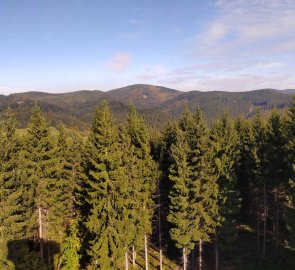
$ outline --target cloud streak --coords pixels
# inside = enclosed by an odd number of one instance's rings
[[[239,0],[229,1],[215,1],[215,7],[218,14],[213,21],[208,23],[206,27],[201,32],[197,34],[194,40],[195,44],[193,53],[195,57],[224,58],[235,55],[240,55],[245,56],[261,54],[266,55],[281,54],[285,54],[294,50],[295,34],[295,2],[292,0]],[[284,47],[286,43],[290,45]]]
[[[123,52],[124,53],[119,53],[114,56],[113,57],[111,60],[106,63],[109,68],[114,72],[115,72],[119,73],[124,72],[130,67],[131,61],[132,60],[130,54]]]

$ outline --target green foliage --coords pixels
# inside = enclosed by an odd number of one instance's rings
[[[188,156],[189,148],[184,135],[181,130],[176,130],[177,138],[176,143],[171,146],[171,156],[174,162],[170,168],[170,173],[169,177],[173,184],[172,188],[169,195],[170,202],[169,207],[168,221],[172,224],[172,228],[170,230],[170,235],[172,239],[175,243],[176,247],[181,248],[187,248],[188,250],[192,250],[195,244],[193,240],[194,238],[195,222],[191,218],[191,216],[194,212],[190,204],[190,195],[189,188],[191,171],[189,167]]]
[[[138,116],[134,107],[130,107],[129,112],[126,118],[126,132],[129,136],[131,147],[130,149],[135,163],[132,169],[126,172],[134,175],[130,178],[131,182],[129,188],[131,191],[133,202],[133,209],[136,214],[134,222],[136,224],[135,229],[135,235],[140,237],[133,238],[133,244],[141,250],[143,246],[144,235],[152,233],[151,221],[154,209],[154,203],[152,196],[155,192],[159,174],[157,166],[151,155],[150,140],[148,130],[142,118]]]
[[[287,196],[285,204],[283,209],[284,211],[283,216],[286,223],[286,227],[288,232],[288,243],[291,248],[295,249],[295,98],[294,96],[288,112],[287,131],[287,135],[289,140],[287,146],[287,150],[289,173],[289,180],[287,186]]]
[[[266,175],[268,179],[268,183],[270,187],[275,187],[283,184],[286,179],[286,161],[287,157],[286,148],[286,141],[285,124],[283,120],[277,111],[273,111],[268,121],[268,125],[266,143],[266,156],[267,154],[266,163]]]
[[[207,127],[201,112],[198,108],[193,116],[187,109],[179,122],[179,128],[176,129],[175,136],[176,140],[170,147],[171,162],[169,178],[172,182],[172,186],[169,197],[170,201],[168,219],[171,224],[170,234],[172,239],[178,248],[184,248],[191,251],[198,240],[210,241],[211,237],[216,231],[218,210],[217,201],[218,188],[214,174],[210,166],[211,162],[211,153],[208,142],[208,134]]]
[[[96,106],[102,105],[103,100],[107,100],[109,104],[117,122],[122,122],[124,115],[128,110],[128,106],[131,102],[137,109],[139,114],[143,115],[150,126],[154,126],[158,128],[162,128],[164,123],[172,119],[177,120],[182,113],[184,103],[192,110],[200,105],[210,123],[219,118],[223,111],[227,109],[233,118],[239,115],[248,116],[252,116],[258,107],[262,112],[267,113],[273,108],[284,110],[288,105],[291,95],[270,89],[264,89],[253,91],[231,93],[231,92],[214,91],[206,92],[199,91],[183,92],[158,86],[146,85],[140,85],[133,85],[118,89],[106,92],[98,91],[77,91],[69,93],[58,94],[35,92],[20,93],[9,96],[1,96],[0,103],[1,108],[12,107],[22,127],[25,127],[29,120],[31,108],[37,102],[42,109],[47,120],[54,126],[58,126],[60,122],[64,123],[67,127],[73,127],[80,130],[87,130],[88,126],[91,122],[92,113]]]
[[[78,234],[77,225],[75,220],[72,220],[69,225],[68,234],[62,246],[62,252],[61,256],[59,260],[60,269],[65,270],[79,270],[80,268],[80,256],[78,252],[79,252],[81,246],[80,244],[80,240],[78,236]]]
[[[258,191],[261,186],[261,182],[259,170],[259,163],[258,150],[256,146],[255,137],[252,123],[248,120],[242,119],[240,117],[236,123],[236,128],[238,135],[238,157],[237,161],[235,165],[235,171],[237,179],[237,183],[240,195],[242,199],[242,207],[241,211],[246,219],[247,217],[252,209],[251,209],[257,202]]]
[[[91,258],[92,265],[99,269],[112,269],[117,266],[122,257],[123,247],[120,234],[122,227],[122,217],[124,206],[124,202],[120,195],[125,184],[126,179],[122,162],[122,152],[120,148],[118,134],[107,104],[104,104],[101,109],[97,109],[94,115],[91,131],[87,145],[87,166],[86,170],[87,180],[87,196],[86,200],[90,207],[86,225],[91,237],[89,242],[88,253]]]
[[[14,117],[11,111],[7,111],[6,120],[2,124],[0,128],[0,145],[1,143],[0,152],[0,269],[14,269],[13,264],[7,259],[9,254],[8,245],[10,241],[19,240],[26,236],[26,229],[28,218],[25,199],[26,191],[21,174],[22,161],[20,157],[21,143],[15,134],[16,122]]]
[[[240,209],[240,201],[239,194],[237,190],[237,184],[235,172],[235,163],[237,162],[238,154],[237,143],[238,138],[232,121],[229,119],[227,114],[225,113],[220,120],[215,123],[210,134],[210,141],[213,158],[213,166],[214,172],[217,177],[218,189],[219,189],[218,198],[218,202],[219,212],[218,212],[220,227],[218,231],[219,244],[224,248],[229,243],[235,240],[237,235],[236,225],[237,223],[237,215]]]
[[[280,263],[284,269],[293,269],[293,259],[284,262],[284,255],[291,259],[295,248],[295,161],[295,97],[285,118],[275,111],[266,122],[259,112],[252,121],[240,117],[234,124],[225,113],[209,130],[200,108],[193,113],[186,109],[178,123],[168,123],[161,138],[158,130],[149,129],[134,107],[130,107],[124,123],[117,128],[107,103],[95,112],[87,140],[81,133],[60,126],[56,129],[48,126],[39,107],[35,105],[28,128],[16,133],[17,124],[10,110],[0,125],[0,269],[11,270],[123,269],[124,253],[134,247],[138,255],[136,262],[139,270],[144,260],[143,246],[144,236],[148,235],[150,240],[149,249],[151,269],[158,267],[158,249],[155,245],[160,245],[162,251],[172,258],[179,257],[175,250],[170,248],[172,242],[186,253],[192,251],[198,241],[209,242],[216,239],[220,248],[220,268],[251,269],[275,269]],[[213,269],[210,244],[205,244],[204,261]],[[265,220],[266,234],[266,256],[261,258],[263,227],[261,223]],[[164,264],[175,269],[164,257]],[[267,260],[274,263],[272,268]],[[253,248],[256,241],[258,248]]]

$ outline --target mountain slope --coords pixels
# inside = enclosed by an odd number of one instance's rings
[[[139,109],[146,109],[150,108],[159,107],[163,103],[168,101],[184,93],[183,92],[159,86],[138,84],[136,85],[132,85],[106,92],[116,100],[123,103],[128,104],[132,104]]]
[[[148,123],[160,127],[168,119],[175,119],[180,115],[185,105],[193,110],[199,106],[204,112],[209,122],[220,116],[224,110],[228,110],[232,116],[243,115],[251,117],[257,108],[263,111],[267,111],[273,108],[284,110],[288,105],[292,96],[285,91],[280,91],[272,89],[266,89],[244,92],[224,92],[220,91],[208,92],[195,91],[183,92],[163,87],[148,85],[133,85],[105,92],[96,90],[92,91],[87,90],[58,94],[52,94],[41,92],[29,92],[9,95],[9,96],[0,95],[0,112],[5,110],[9,106],[14,110],[23,127],[30,117],[30,111],[32,106],[37,103],[40,105],[46,116],[52,125],[57,125],[60,121],[69,126],[76,127],[83,129],[87,128],[91,120],[92,114],[96,106],[101,105],[104,100],[108,101],[117,121],[121,122],[128,108],[128,104],[134,104],[138,110],[146,119]]]

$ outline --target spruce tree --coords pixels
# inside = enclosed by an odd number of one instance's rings
[[[217,199],[218,187],[216,182],[216,178],[211,167],[211,153],[208,142],[208,132],[205,120],[200,109],[193,114],[186,109],[183,114],[179,122],[179,129],[175,135],[176,143],[172,145],[170,150],[172,159],[170,170],[170,178],[173,182],[170,197],[170,209],[168,217],[172,225],[171,234],[173,231],[173,220],[171,220],[171,215],[178,214],[177,210],[173,204],[177,201],[177,196],[183,196],[174,191],[178,183],[175,183],[176,180],[180,182],[186,190],[187,194],[187,211],[188,215],[186,218],[188,223],[186,230],[188,239],[186,240],[190,241],[190,248],[193,248],[196,243],[199,242],[199,268],[202,269],[202,246],[203,242],[210,241],[218,222],[217,217],[218,212]],[[182,174],[177,174],[173,168],[180,168],[188,173],[184,179],[181,180]],[[179,241],[178,237],[173,236],[175,242]],[[186,257],[184,257],[185,261],[186,264]],[[181,156],[184,160],[180,159]]]
[[[46,264],[52,265],[52,254],[58,252],[57,246],[60,244],[58,238],[54,237],[56,232],[54,226],[59,226],[55,222],[55,218],[52,213],[59,202],[57,200],[59,192],[60,182],[56,175],[56,169],[58,161],[55,155],[56,143],[44,118],[39,107],[35,106],[32,111],[32,115],[29,123],[25,140],[23,155],[25,168],[24,169],[24,174],[26,185],[29,190],[28,201],[31,213],[29,232],[30,237],[38,239],[40,256],[42,262],[46,260]],[[49,244],[52,239],[57,242],[53,245]]]
[[[241,203],[241,219],[245,221],[249,218],[252,211],[253,207],[256,208],[257,206],[258,191],[260,179],[258,178],[259,174],[259,159],[257,153],[257,149],[255,143],[255,138],[252,123],[248,120],[239,118],[236,123],[236,128],[238,135],[238,157],[236,165],[235,163],[235,168],[237,180],[237,184],[239,188],[239,192],[242,200]]]
[[[219,121],[215,122],[210,134],[210,141],[213,158],[213,164],[214,172],[217,178],[218,187],[219,191],[218,196],[218,205],[219,209],[218,214],[220,226],[217,231],[216,240],[216,269],[218,266],[218,247],[220,247],[224,250],[226,246],[230,246],[226,244],[235,240],[237,233],[235,228],[238,214],[240,207],[240,200],[237,188],[235,170],[234,166],[237,160],[238,153],[237,148],[237,135],[232,122],[225,113]]]
[[[288,141],[287,146],[288,160],[287,158],[288,164],[288,172],[289,179],[286,187],[287,193],[287,198],[285,204],[284,202],[283,215],[284,219],[288,233],[287,239],[288,243],[291,248],[295,249],[295,96],[294,96],[290,105],[287,115],[288,116],[286,126],[287,124],[287,135]]]
[[[53,200],[49,202],[50,207],[50,211],[48,211],[48,219],[50,221],[46,227],[48,233],[47,238],[58,243],[63,243],[66,236],[66,231],[69,221],[71,217],[72,205],[72,188],[73,186],[71,165],[69,162],[70,151],[67,140],[66,135],[65,129],[61,126],[59,133],[56,146],[54,146],[54,150],[53,154],[56,161],[54,159],[54,167],[52,171],[52,178],[49,189],[51,185],[51,194],[50,199]]]
[[[192,174],[189,164],[189,147],[187,141],[186,141],[184,132],[177,128],[176,133],[176,142],[171,147],[171,157],[173,162],[170,168],[170,172],[169,177],[173,184],[169,194],[169,210],[167,218],[171,225],[170,234],[171,239],[173,240],[177,248],[182,249],[183,255],[183,269],[187,270],[187,255],[195,247],[195,241],[194,243],[196,225],[195,220],[191,217],[196,213],[190,202],[190,178]]]
[[[280,229],[279,226],[281,218],[281,201],[280,194],[283,190],[286,183],[287,177],[287,161],[286,142],[285,125],[282,118],[277,111],[273,111],[268,121],[268,125],[266,143],[266,176],[268,180],[268,186],[270,190],[272,202],[272,226],[273,236],[276,241],[276,247],[278,247],[279,241],[279,233]]]
[[[78,236],[77,224],[76,220],[71,220],[68,229],[67,235],[62,246],[62,253],[59,259],[56,270],[57,269],[68,270],[77,270],[81,269],[80,266],[80,257],[79,253],[80,247],[80,240]]]
[[[9,269],[14,269],[12,262],[9,259],[17,257],[20,249],[27,248],[24,244],[24,240],[26,237],[26,228],[28,220],[28,216],[25,199],[26,190],[22,182],[21,171],[22,162],[20,157],[21,143],[15,132],[16,130],[16,121],[11,111],[10,110],[6,112],[6,118],[0,127],[0,207],[0,268],[4,270]]]
[[[127,264],[126,268],[128,268],[128,251],[132,250],[132,263],[134,268],[136,261],[135,248],[138,248],[137,243],[138,233],[139,215],[139,211],[141,211],[141,207],[138,203],[139,191],[139,185],[138,181],[140,178],[140,166],[138,157],[135,154],[135,148],[132,144],[130,135],[128,134],[126,126],[120,126],[119,133],[121,146],[124,151],[123,152],[122,160],[127,180],[124,193],[122,198],[125,202],[124,207],[124,219],[122,229],[122,235],[125,235],[123,240],[125,248],[125,252],[126,260],[125,264]]]
[[[194,240],[199,243],[199,268],[202,268],[202,243],[210,241],[218,222],[217,218],[218,212],[217,198],[218,190],[217,179],[213,172],[211,165],[211,160],[212,158],[208,140],[208,131],[206,123],[201,110],[199,108],[192,114],[186,109],[180,121],[179,125],[184,133],[189,146],[188,160],[191,172],[189,188],[190,192],[190,201],[191,207],[193,207],[195,212],[193,216],[195,220],[195,225]]]
[[[137,115],[135,108],[132,105],[126,118],[126,128],[127,132],[130,137],[133,148],[133,154],[137,160],[136,172],[138,179],[133,185],[134,191],[134,196],[136,204],[136,211],[137,215],[135,224],[137,224],[135,229],[137,237],[134,240],[134,246],[140,250],[145,246],[146,268],[148,263],[147,258],[147,237],[152,231],[152,217],[154,210],[154,202],[152,196],[155,193],[159,176],[157,166],[151,155],[150,140],[148,130],[143,119]]]
[[[121,196],[122,190],[125,184],[126,180],[122,163],[122,152],[120,148],[118,134],[111,115],[108,105],[104,103],[103,107],[95,112],[87,145],[87,165],[86,170],[87,192],[88,196],[86,198],[87,202],[90,207],[86,225],[90,235],[90,239],[88,249],[88,253],[91,259],[91,264],[97,269],[113,269],[117,267],[124,253],[124,245],[120,233],[122,230],[121,226],[124,212],[124,202]]]
[[[262,252],[264,256],[266,253],[266,228],[268,212],[267,194],[268,186],[267,188],[266,165],[266,143],[267,129],[266,124],[261,115],[260,111],[257,111],[252,124],[253,128],[253,132],[258,165],[258,169],[255,176],[257,181],[255,191],[256,189],[257,205],[257,217],[256,215],[257,223],[257,241],[258,247],[260,244],[260,222],[263,221],[263,241]]]

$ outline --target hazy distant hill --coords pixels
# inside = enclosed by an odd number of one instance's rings
[[[280,91],[284,93],[286,94],[289,94],[294,95],[295,93],[295,89],[286,89],[284,90]]]
[[[143,114],[150,124],[160,125],[168,119],[179,117],[185,105],[193,110],[198,106],[202,109],[209,120],[219,117],[224,110],[228,110],[232,116],[242,115],[251,116],[257,108],[266,111],[272,108],[285,109],[288,104],[292,94],[295,90],[291,89],[280,91],[272,89],[266,89],[244,92],[224,92],[220,91],[208,92],[195,91],[183,92],[163,87],[150,85],[144,85],[133,85],[105,92],[96,90],[92,91],[85,90],[60,94],[52,94],[41,92],[29,92],[9,95],[9,96],[0,95],[0,111],[4,111],[9,106],[15,111],[20,122],[25,125],[30,115],[30,109],[36,102],[41,106],[51,124],[56,125],[61,121],[70,126],[79,127],[83,129],[89,125],[95,107],[101,105],[103,100],[107,100],[117,120],[121,120],[128,108],[128,104],[134,104],[141,114]]]
[[[164,103],[177,97],[184,93],[183,92],[163,87],[150,85],[144,85],[138,84],[140,85],[134,85],[128,86],[121,88],[112,90],[107,92],[110,95],[116,100],[126,104],[132,104],[138,108],[138,109],[142,108],[146,108],[146,109],[158,107]]]

